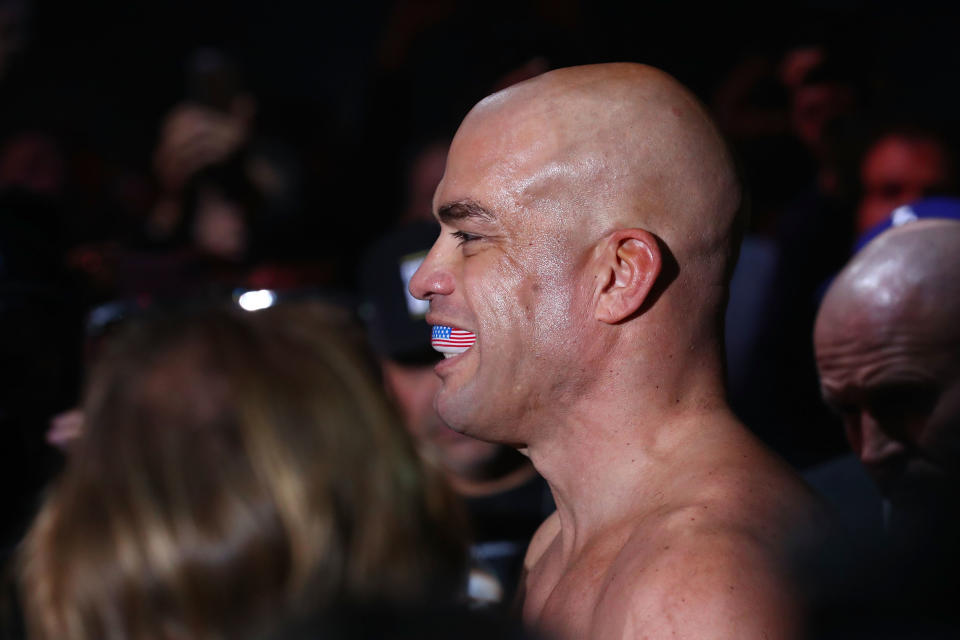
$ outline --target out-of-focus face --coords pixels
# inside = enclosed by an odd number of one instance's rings
[[[918,496],[956,486],[960,464],[960,355],[955,347],[935,338],[922,319],[905,317],[899,322],[879,322],[868,313],[852,311],[844,321],[818,319],[815,335],[815,350],[825,400],[841,413],[850,444],[885,496],[895,504],[908,504]]]
[[[431,301],[427,321],[435,325],[448,325],[475,333],[477,341],[468,351],[441,361],[435,369],[442,382],[435,401],[439,414],[451,427],[483,439],[524,447],[524,436],[514,430],[525,418],[542,410],[564,393],[564,374],[577,367],[578,315],[574,310],[587,307],[577,304],[577,258],[570,238],[572,231],[560,212],[532,205],[527,189],[534,179],[542,181],[556,171],[558,177],[537,194],[541,199],[566,178],[549,160],[549,133],[493,125],[462,127],[450,150],[445,173],[434,199],[434,210],[441,223],[441,234],[409,285],[414,296]]]
[[[824,145],[824,132],[829,124],[852,110],[854,101],[852,90],[844,85],[828,83],[796,87],[793,92],[791,110],[791,122],[794,132],[803,144],[817,156],[823,156],[826,152]]]
[[[491,444],[465,436],[451,429],[442,421],[434,408],[434,398],[440,386],[440,380],[434,372],[432,365],[405,365],[387,360],[381,362],[387,388],[401,410],[405,425],[420,447],[426,449],[427,455],[435,456],[448,472],[465,480],[484,478],[488,466],[497,458],[501,445]]]
[[[907,137],[892,135],[881,139],[869,149],[861,164],[861,178],[863,193],[857,212],[857,233],[865,231],[882,221],[897,207],[914,201],[943,187],[949,180],[947,161],[941,146],[932,139]]]
[[[200,195],[195,216],[193,231],[193,239],[197,246],[205,252],[226,260],[241,260],[247,251],[248,245],[247,230],[242,208],[237,204],[227,199],[215,190],[204,190]]]

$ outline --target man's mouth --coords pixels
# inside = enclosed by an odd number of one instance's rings
[[[469,349],[476,341],[476,335],[468,331],[444,325],[436,325],[432,327],[431,342],[433,349],[443,354],[445,358],[450,358],[463,353]]]

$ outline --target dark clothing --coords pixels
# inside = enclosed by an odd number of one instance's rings
[[[852,454],[807,471],[804,476],[824,497],[833,509],[838,525],[836,533],[814,556],[803,559],[804,566],[801,570],[811,603],[809,638],[916,638],[933,639],[957,637],[960,621],[955,602],[960,595],[960,550],[956,542],[960,533],[960,520],[955,512],[956,498],[934,495],[901,509],[884,501],[859,462]]]
[[[860,461],[852,454],[848,454],[805,470],[802,475],[807,482],[822,496],[833,511],[838,524],[852,540],[878,540],[883,530],[883,508],[882,497]]]

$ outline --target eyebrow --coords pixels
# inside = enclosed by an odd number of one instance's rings
[[[448,224],[452,222],[467,219],[479,219],[483,221],[492,222],[497,218],[494,214],[472,200],[463,200],[445,204],[439,207],[437,215],[441,222]]]

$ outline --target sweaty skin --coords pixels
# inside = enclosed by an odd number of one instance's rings
[[[864,248],[832,283],[819,312],[813,338],[824,398],[841,413],[851,446],[888,500],[904,508],[946,491],[955,496],[960,483],[960,327],[960,223],[950,220],[923,220],[888,231]]]
[[[492,95],[472,109],[456,134],[433,206],[443,231],[409,286],[414,295],[431,301],[427,320],[476,333],[474,347],[435,366],[442,383],[434,403],[451,427],[480,439],[511,444],[526,452],[552,489],[558,508],[535,535],[526,559],[524,618],[556,638],[786,638],[796,633],[796,608],[782,563],[787,550],[811,538],[820,512],[804,485],[737,423],[724,401],[721,320],[738,240],[740,189],[727,148],[701,105],[669,75],[639,64],[608,64],[556,70]]]

